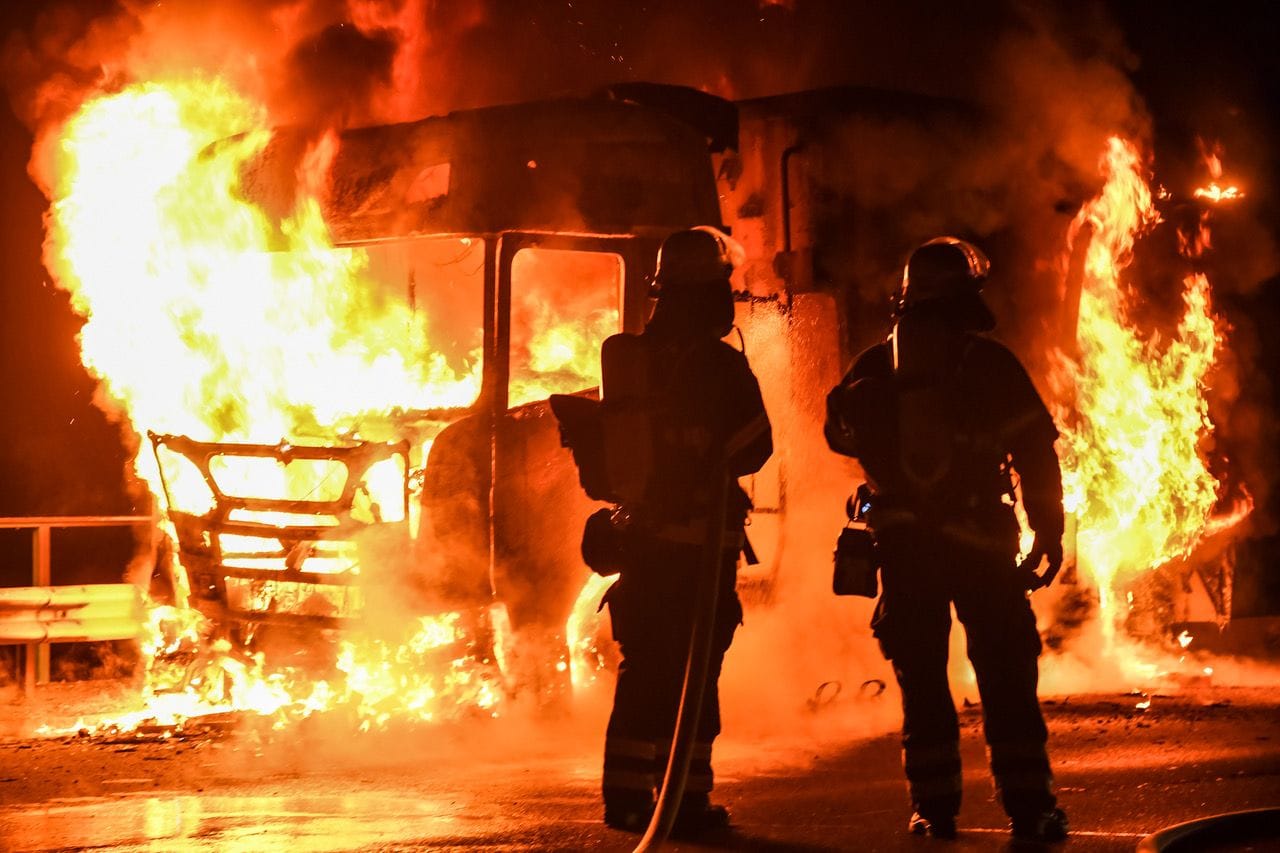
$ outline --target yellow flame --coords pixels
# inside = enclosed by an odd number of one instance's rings
[[[552,393],[586,389],[600,384],[600,347],[606,337],[620,331],[620,287],[623,272],[621,259],[611,254],[528,248],[517,253],[512,266],[511,370],[512,374],[510,400],[512,406],[547,397]]]
[[[472,708],[491,710],[498,704],[501,692],[495,671],[484,671],[472,665],[465,643],[467,638],[460,626],[461,614],[451,613],[436,618],[420,617],[418,630],[405,644],[343,640],[337,666],[346,675],[337,704],[355,703],[364,728],[405,717],[428,722],[455,716],[459,709]],[[448,663],[443,667],[432,665],[432,657],[442,654]]]
[[[1244,193],[1235,185],[1222,186],[1219,182],[1223,179],[1224,172],[1221,144],[1216,143],[1208,144],[1202,139],[1197,138],[1198,143],[1201,149],[1202,159],[1211,181],[1204,187],[1196,188],[1193,192],[1194,197],[1216,204],[1225,201],[1231,201],[1243,197]]]
[[[140,83],[84,104],[59,133],[45,261],[85,321],[80,338],[81,356],[131,429],[226,442],[322,444],[358,439],[366,421],[383,430],[389,412],[470,406],[480,392],[481,348],[446,358],[427,334],[449,337],[451,316],[427,315],[376,279],[367,250],[334,247],[321,213],[324,176],[341,143],[336,133],[325,134],[302,159],[295,207],[284,219],[273,218],[243,194],[240,177],[273,137],[265,110],[215,78]],[[355,707],[364,727],[399,718],[437,720],[465,707],[491,712],[500,698],[497,663],[470,646],[456,613],[422,619],[415,634],[402,643],[356,636],[342,638],[334,683],[287,669],[268,671],[261,660],[210,636],[194,611],[157,608],[143,654],[148,663],[147,708],[130,719],[176,721],[186,716],[248,709],[284,720],[339,706]],[[550,274],[528,276],[520,327],[523,371],[514,384],[513,404],[599,383],[599,342],[619,328],[617,285],[601,300],[561,299],[551,286],[586,292],[531,252],[516,263],[546,267]],[[210,472],[225,493],[244,496],[332,497],[342,489],[341,465],[228,458],[211,461]],[[246,607],[269,608],[287,593],[329,612],[361,600],[358,588],[245,581],[233,591]],[[401,521],[403,469],[392,459],[366,471],[366,520]],[[200,471],[175,453],[160,453],[175,508],[201,515],[214,499]],[[270,555],[271,539],[224,536],[221,544],[253,568],[282,568],[285,558]],[[308,557],[307,571],[360,573],[353,554]],[[158,462],[148,450],[133,459],[134,470],[163,502]],[[241,511],[242,521],[336,524],[336,519]],[[621,284],[621,260],[578,266]],[[425,460],[432,436],[417,434],[416,459]],[[480,341],[478,325],[456,339]]]
[[[140,709],[99,719],[92,727],[79,720],[72,730],[131,731],[144,724],[175,728],[216,715],[243,712],[269,717],[277,729],[317,713],[342,709],[353,716],[361,730],[384,727],[393,722],[437,722],[476,713],[496,714],[502,696],[501,673],[492,659],[477,659],[461,613],[419,618],[415,632],[401,643],[357,634],[341,640],[336,660],[339,679],[320,678],[294,666],[268,671],[261,655],[244,655],[224,639],[209,640],[207,622],[194,610],[160,606],[152,609],[142,645],[147,677]]]
[[[605,666],[604,657],[596,642],[600,626],[605,617],[601,611],[601,603],[604,595],[617,579],[617,575],[603,576],[593,573],[589,577],[580,591],[573,607],[567,624],[566,639],[569,652],[569,666],[571,682],[575,689],[581,689],[590,685]]]
[[[1225,187],[1221,187],[1215,182],[1210,182],[1206,187],[1196,188],[1193,196],[1215,203],[1232,200],[1244,197],[1244,193],[1236,186],[1232,185]]]
[[[468,405],[478,392],[479,358],[461,373],[430,357],[424,322],[415,322],[408,304],[385,298],[365,274],[366,252],[332,247],[315,196],[302,196],[293,214],[277,225],[239,192],[241,170],[270,140],[266,114],[215,79],[143,84],[87,103],[63,130],[46,255],[49,266],[87,320],[81,334],[82,357],[135,427],[211,440],[269,442],[332,438],[358,428],[361,415],[395,409]],[[147,453],[136,464],[156,493],[160,487]]]
[[[1221,340],[1205,275],[1191,274],[1182,281],[1183,313],[1173,336],[1143,335],[1130,315],[1134,296],[1126,274],[1135,240],[1159,220],[1135,145],[1113,137],[1102,161],[1106,184],[1098,197],[1084,205],[1073,225],[1070,240],[1087,239],[1077,334],[1078,358],[1066,362],[1056,379],[1066,390],[1059,420],[1064,426],[1061,448],[1066,508],[1078,516],[1077,552],[1080,566],[1091,575],[1099,591],[1102,608],[1111,624],[1122,615],[1113,598],[1118,578],[1157,566],[1192,549],[1205,531],[1219,490],[1198,449],[1212,428],[1204,395],[1206,378]]]

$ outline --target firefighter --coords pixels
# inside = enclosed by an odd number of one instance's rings
[[[658,296],[654,314],[641,335],[615,335],[602,346],[604,404],[642,410],[624,435],[631,441],[648,432],[645,444],[620,455],[624,464],[645,468],[638,476],[618,475],[631,490],[618,512],[628,519],[619,550],[620,578],[605,596],[621,656],[612,711],[607,727],[602,784],[606,825],[641,832],[650,820],[670,749],[690,644],[697,577],[705,568],[705,547],[718,493],[729,492],[713,640],[702,709],[689,774],[673,832],[687,836],[728,826],[728,811],[710,801],[713,779],[710,749],[721,728],[717,684],[723,658],[743,614],[734,586],[737,559],[744,546],[744,526],[750,502],[735,478],[757,472],[772,453],[771,431],[757,382],[743,353],[720,340],[733,328],[734,308],[729,279],[733,266],[725,237],[711,228],[675,232],[660,247],[656,277]]]
[[[826,438],[834,451],[858,458],[872,491],[866,519],[875,536],[883,586],[871,625],[897,679],[902,693],[904,766],[913,807],[909,832],[953,838],[962,795],[957,715],[946,673],[952,604],[966,632],[968,654],[976,674],[992,774],[1015,838],[1051,841],[1067,837],[1067,818],[1056,803],[1046,746],[1047,732],[1037,698],[1039,638],[1028,592],[1050,583],[1061,567],[1064,523],[1061,476],[1054,445],[1058,430],[1023,367],[1008,349],[981,334],[994,328],[995,320],[980,294],[990,264],[977,246],[946,236],[922,244],[910,256],[896,300],[894,328],[888,340],[865,350],[827,400]],[[1028,556],[1018,564],[1019,526],[1014,513],[1014,478],[1035,540]]]

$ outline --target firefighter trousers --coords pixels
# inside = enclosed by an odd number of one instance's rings
[[[613,705],[607,729],[602,784],[606,808],[649,808],[663,779],[681,699],[692,629],[696,579],[702,552],[698,547],[649,545],[643,546],[643,559],[636,560],[606,595],[614,635],[621,653]],[[713,638],[702,707],[682,807],[706,807],[714,781],[711,763],[712,743],[720,731],[718,680],[724,656],[743,614],[733,586],[735,556],[725,558]]]
[[[1010,553],[960,546],[940,534],[909,527],[877,534],[883,585],[872,628],[894,670],[902,695],[904,767],[914,808],[927,817],[950,817],[958,813],[961,799],[961,770],[958,719],[948,681],[947,666],[952,604],[965,630],[968,655],[976,675],[992,775],[1004,809],[1010,816],[1043,813],[1056,805],[1046,744],[1047,732],[1037,697],[1038,661],[1041,643],[1027,596],[1015,572],[1014,557]]]

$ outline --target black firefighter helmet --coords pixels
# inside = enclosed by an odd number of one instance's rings
[[[990,263],[985,254],[973,244],[955,237],[943,236],[925,242],[913,251],[904,269],[902,283],[895,300],[895,318],[924,307],[942,312],[965,329],[976,331],[988,331],[995,327],[995,319],[981,295],[983,285],[989,273]]]
[[[649,327],[656,331],[684,335],[710,334],[720,339],[733,327],[734,309],[730,279],[739,250],[723,232],[704,226],[675,232],[666,238],[659,250],[654,281],[657,305]]]

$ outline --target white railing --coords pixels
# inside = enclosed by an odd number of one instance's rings
[[[29,529],[32,533],[32,587],[0,588],[0,645],[22,644],[26,647],[23,684],[27,693],[32,693],[37,683],[49,681],[50,642],[122,640],[137,637],[145,614],[141,590],[129,583],[52,586],[52,529],[155,525],[155,519],[150,516],[48,516],[0,518],[0,529]]]

